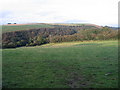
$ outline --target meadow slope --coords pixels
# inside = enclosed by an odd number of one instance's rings
[[[30,47],[23,47],[11,49],[3,49],[3,88],[117,88],[118,86],[118,42],[116,41],[90,41],[88,42],[77,42],[57,43],[55,44],[53,43],[40,46]]]
[[[24,24],[26,25],[22,24],[24,25],[20,24],[22,25],[2,25],[2,33],[14,31],[27,30],[32,29],[43,28],[47,28],[54,27],[52,25],[44,24]]]

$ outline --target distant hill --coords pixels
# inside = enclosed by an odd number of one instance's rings
[[[2,31],[3,33],[13,31],[27,30],[32,29],[46,28],[48,28],[53,27],[51,28],[56,27],[69,27],[67,26],[74,27],[78,27],[82,29],[90,29],[94,28],[92,29],[97,28],[103,28],[101,26],[93,24],[71,24],[57,23],[53,24],[55,23],[30,23],[28,24],[14,24],[2,25]]]
[[[118,27],[108,27],[111,28],[113,30],[118,30]]]
[[[118,30],[118,27],[116,27],[106,26],[104,26],[113,30]]]
[[[29,24],[14,24],[2,25],[2,33],[13,31],[27,30],[32,29],[44,28],[48,28],[53,26],[51,25],[40,23],[31,23]]]

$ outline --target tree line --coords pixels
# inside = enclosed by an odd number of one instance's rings
[[[63,26],[58,25],[57,27],[57,25],[51,28],[41,28],[37,29],[23,30],[19,31],[7,32],[2,34],[2,48],[12,48],[24,46],[33,46],[40,45],[48,43],[53,43],[64,42],[77,41],[94,40],[102,40],[117,39],[118,37],[118,30],[113,30],[107,27],[98,28],[91,26],[83,27],[85,26],[65,26],[61,25]]]

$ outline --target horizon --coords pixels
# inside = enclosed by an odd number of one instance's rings
[[[6,24],[0,24],[3,25],[13,26],[17,25],[15,26],[20,25],[26,25],[39,24],[85,24],[96,25],[98,24],[86,23],[21,23],[11,22],[13,23],[9,22]],[[99,25],[97,26],[105,27],[105,26],[118,28],[120,26],[116,26],[104,25]],[[8,24],[9,23],[11,24]],[[15,23],[15,24],[14,25],[14,23]]]
[[[118,1],[120,0],[99,0],[101,1],[93,0],[55,0],[17,0],[5,0],[0,3],[0,4],[3,8],[0,9],[0,15],[1,25],[9,23],[16,23],[20,24],[29,23],[88,23],[97,25],[101,26],[105,26],[118,27]]]

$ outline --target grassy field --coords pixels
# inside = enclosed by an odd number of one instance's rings
[[[37,28],[50,27],[52,27],[52,25],[44,24],[31,24],[29,25],[3,25],[2,28],[2,33],[12,31],[25,30]]]
[[[118,86],[118,42],[116,41],[91,41],[87,42],[77,42],[59,43],[55,44],[53,43],[40,46],[30,47],[22,47],[14,49],[3,49],[3,88],[55,88],[117,88]]]

